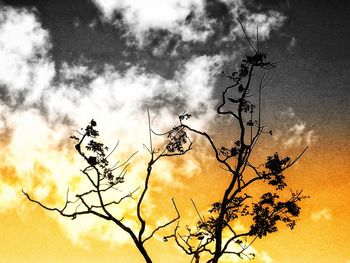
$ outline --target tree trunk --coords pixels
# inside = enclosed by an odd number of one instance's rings
[[[142,249],[139,248],[140,251],[145,260],[146,263],[152,263],[152,260],[151,259],[144,248],[143,247],[142,245]]]
[[[146,263],[152,263],[152,261],[146,250],[143,245],[145,245],[141,242],[143,241],[139,241],[134,233],[129,229],[130,230],[125,230],[131,237],[139,252],[140,252],[144,259]]]

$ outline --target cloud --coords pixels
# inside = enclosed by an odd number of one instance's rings
[[[118,25],[118,21],[115,18],[115,13],[118,12],[122,14],[123,21],[128,27],[131,33],[135,36],[137,40],[141,42],[150,29],[166,29],[174,33],[181,35],[184,41],[192,40],[197,41],[203,40],[208,33],[208,29],[203,20],[203,30],[197,30],[191,25],[185,25],[186,18],[192,11],[202,15],[204,11],[203,1],[199,0],[182,1],[178,0],[159,0],[141,1],[133,0],[129,1],[123,0],[110,1],[94,0],[95,4],[98,6],[102,13],[104,18],[108,21]]]
[[[63,205],[68,185],[72,191],[78,192],[87,186],[79,171],[83,163],[73,151],[72,145],[67,138],[77,129],[85,126],[93,117],[97,122],[101,135],[101,140],[111,147],[120,139],[120,144],[115,155],[115,160],[123,160],[133,152],[139,151],[132,163],[121,195],[133,190],[142,184],[148,152],[143,149],[143,144],[148,142],[146,106],[150,107],[152,127],[163,131],[173,126],[178,114],[186,111],[192,114],[191,124],[198,129],[203,129],[209,126],[215,115],[213,94],[216,76],[225,60],[223,55],[195,55],[187,57],[176,69],[172,79],[168,79],[139,66],[130,64],[123,72],[113,65],[105,65],[101,68],[91,68],[82,62],[55,64],[50,55],[51,44],[50,33],[42,28],[34,10],[18,9],[5,7],[0,10],[0,80],[1,89],[0,122],[0,139],[2,144],[0,163],[1,174],[0,181],[0,211],[4,211],[24,201],[20,192],[22,188],[49,205]],[[123,23],[128,25],[129,33],[143,43],[151,29],[162,29],[181,36],[181,41],[206,41],[218,25],[219,13],[237,12],[238,5],[244,9],[241,1],[224,1],[230,8],[228,12],[223,9],[209,15],[203,1],[198,0],[186,1],[151,1],[146,4],[141,1],[96,1],[106,20],[118,25],[113,15],[115,11],[123,13]],[[87,235],[120,242],[120,233],[115,231],[110,225],[98,225],[96,218],[80,219],[76,222],[50,214],[60,222],[72,240],[79,242],[80,238]],[[156,180],[177,186],[174,182],[173,172],[177,169],[164,163],[162,173],[155,174]],[[180,175],[200,171],[199,159],[193,158],[187,160],[188,165],[181,168]],[[136,206],[134,200],[127,200],[115,216],[130,215]],[[267,36],[277,20],[252,15],[249,21],[259,20],[272,25],[261,31]],[[132,215],[125,219],[132,226]],[[154,51],[163,53],[161,45],[160,50]],[[26,202],[25,207],[33,205]],[[57,73],[54,68],[60,69]]]
[[[298,41],[297,40],[295,37],[292,37],[290,41],[289,45],[287,49],[288,49],[288,51],[292,52],[295,48],[297,44]]]
[[[1,129],[0,134],[0,140],[2,144],[1,153],[1,169],[4,173],[1,176],[0,192],[2,203],[1,201],[0,210],[7,209],[19,202],[19,194],[20,188],[19,181],[32,184],[31,179],[23,172],[26,167],[34,168],[35,156],[38,152],[33,150],[39,150],[41,140],[47,139],[47,143],[45,147],[50,147],[52,138],[45,136],[47,130],[42,129],[42,116],[34,109],[30,107],[40,102],[40,98],[44,90],[50,86],[54,73],[54,65],[48,56],[48,52],[51,45],[49,41],[49,35],[47,31],[41,28],[40,22],[37,20],[33,10],[17,9],[2,6],[0,13],[0,92],[2,102],[0,106],[0,125]],[[40,141],[33,140],[32,136],[37,138],[41,137]],[[38,130],[32,129],[33,125]],[[30,155],[33,159],[28,158]]]
[[[262,251],[257,253],[257,258],[263,263],[270,263],[274,262],[274,261],[269,254],[265,251]]]
[[[308,146],[312,144],[316,141],[316,138],[314,130],[312,130],[306,131],[306,123],[301,121],[299,121],[293,125],[287,132],[287,137],[284,142],[284,146],[288,148],[298,146],[304,145],[308,145]]]
[[[231,262],[248,262],[252,261],[252,258],[254,258],[254,262],[268,263],[272,263],[275,262],[268,252],[264,251],[260,251],[256,250],[253,246],[251,246],[246,249],[244,253],[250,256],[240,258],[236,255],[232,255],[226,254],[221,257],[222,262],[228,263]],[[231,245],[230,244],[231,250],[232,251],[240,251],[241,247],[235,244]],[[254,257],[251,255],[255,255]]]
[[[76,123],[80,123],[83,117],[86,123],[93,115],[101,124],[107,122],[109,127],[120,128],[124,126],[127,130],[136,132],[140,121],[145,122],[145,106],[150,106],[158,115],[155,119],[161,119],[166,122],[167,118],[172,109],[178,114],[185,110],[194,113],[201,114],[202,118],[213,113],[211,107],[216,102],[211,98],[215,81],[215,75],[218,71],[223,59],[219,56],[201,56],[192,58],[175,72],[174,79],[167,80],[156,74],[147,73],[145,69],[135,66],[130,67],[126,72],[121,73],[114,66],[108,66],[99,74],[93,72],[86,67],[80,66],[69,67],[64,65],[61,76],[65,79],[75,78],[74,82],[65,83],[64,81],[52,90],[43,93],[45,107],[50,121],[56,121],[63,118],[68,118]],[[128,119],[128,123],[118,123],[112,124],[107,121],[111,118],[119,120]],[[90,78],[89,81],[81,82],[75,80]],[[135,117],[137,120],[134,126]]]
[[[270,11],[266,13],[253,13],[247,12],[246,16],[246,20],[244,24],[248,34],[249,35],[254,39],[256,39],[257,29],[258,26],[258,32],[259,40],[266,40],[269,36],[271,31],[280,28],[283,24],[286,18],[278,12],[276,11]]]
[[[288,107],[286,110],[282,110],[280,113],[281,116],[284,117],[292,118],[295,117],[295,113],[292,107]]]
[[[147,43],[148,38],[160,30],[169,32],[173,36],[179,36],[181,41],[186,42],[207,42],[209,38],[214,38],[217,42],[235,40],[237,35],[244,36],[238,23],[235,22],[237,17],[241,19],[247,31],[254,39],[256,35],[256,27],[259,26],[259,36],[260,40],[264,40],[268,38],[271,30],[277,29],[283,25],[285,18],[282,14],[276,11],[270,10],[266,12],[254,12],[249,10],[242,0],[215,0],[211,1],[201,0],[192,0],[188,1],[174,0],[150,0],[146,1],[128,0],[112,0],[108,1],[100,0],[93,1],[100,10],[104,20],[118,27],[126,28],[127,35],[135,38],[135,43],[141,46]],[[164,42],[168,41],[169,35]]]
[[[288,133],[292,135],[284,142],[284,144],[286,147],[297,146],[301,145],[301,144],[303,140],[303,136],[302,136],[305,129],[305,124],[304,122],[300,122],[295,124],[291,127],[288,132]]]
[[[324,220],[328,221],[332,219],[332,215],[330,210],[326,208],[323,209],[319,211],[313,212],[312,211],[311,218],[314,221],[316,221]]]
[[[61,67],[60,69],[60,73],[61,77],[65,80],[72,81],[81,80],[79,79],[88,77],[90,78],[98,76],[97,75],[94,71],[90,70],[87,66],[81,64],[75,65],[68,65],[68,63],[66,62],[64,62]]]
[[[24,104],[35,101],[40,97],[42,91],[48,87],[54,75],[54,65],[47,56],[48,51],[50,47],[49,36],[48,32],[42,28],[39,22],[33,14],[33,12],[23,9],[16,9],[8,7],[1,7],[0,18],[0,85],[6,86],[8,93],[2,95],[8,95],[6,99],[14,103],[25,93],[25,97]]]
[[[301,146],[309,146],[313,144],[317,141],[317,135],[315,135],[316,131],[311,129],[307,129],[307,123],[304,121],[299,119],[294,110],[290,106],[285,110],[280,111],[279,116],[280,120],[283,125],[283,129],[278,129],[274,132],[273,137],[276,142],[281,143],[284,147],[289,148]]]
[[[150,107],[152,126],[162,131],[173,126],[177,115],[186,110],[194,115],[192,123],[201,129],[209,123],[214,115],[213,106],[216,102],[212,97],[216,75],[224,59],[221,55],[208,56],[204,55],[189,57],[182,66],[177,68],[173,79],[166,79],[141,67],[130,65],[127,70],[119,71],[114,65],[106,65],[102,68],[96,69],[90,68],[82,63],[62,63],[59,72],[55,72],[55,64],[49,55],[51,46],[49,32],[42,28],[33,10],[5,8],[0,11],[0,56],[2,60],[0,77],[1,89],[5,94],[1,97],[0,112],[0,139],[2,143],[0,163],[1,174],[0,185],[1,211],[5,211],[17,204],[23,204],[26,208],[34,206],[24,199],[20,192],[22,188],[46,204],[58,206],[64,204],[67,187],[76,193],[87,186],[78,170],[84,165],[73,151],[73,147],[68,138],[75,130],[85,126],[92,118],[96,118],[103,142],[112,147],[120,138],[120,145],[115,156],[115,160],[122,160],[135,151],[141,152],[133,159],[122,194],[133,190],[141,185],[148,156],[142,145],[148,142],[146,106]],[[59,221],[71,239],[77,242],[90,233],[103,239],[120,240],[120,233],[113,230],[114,226],[96,226],[98,221],[92,218],[69,222],[55,214],[48,213]],[[165,183],[174,182],[171,166],[164,166],[163,173],[167,175],[163,177],[158,172],[155,179]],[[116,216],[130,215],[135,206],[134,200],[127,200]],[[188,171],[197,170],[198,160],[188,160]],[[98,235],[102,232],[112,234]],[[133,224],[131,216],[129,224]]]
[[[15,188],[12,186],[3,183],[0,187],[0,199],[1,201],[0,212],[2,212],[6,210],[11,208],[14,204],[18,203],[18,199],[17,194],[18,194]]]
[[[305,141],[307,145],[311,145],[317,141],[317,136],[315,135],[315,131],[313,130],[311,130],[307,132],[305,136]]]

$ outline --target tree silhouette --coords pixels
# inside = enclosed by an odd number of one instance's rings
[[[200,214],[195,203],[191,200],[199,219],[195,225],[182,230],[178,221],[173,234],[164,237],[164,242],[174,238],[176,243],[186,254],[191,255],[195,262],[200,262],[201,257],[208,262],[216,263],[224,255],[234,255],[244,259],[249,259],[255,257],[254,253],[246,252],[254,241],[278,230],[278,224],[282,223],[293,229],[300,212],[299,202],[308,196],[302,195],[302,191],[291,192],[290,196],[285,198],[286,183],[284,171],[296,163],[306,151],[307,147],[293,160],[289,157],[280,157],[277,152],[267,156],[265,161],[257,165],[251,161],[254,149],[260,137],[265,134],[272,134],[261,121],[261,101],[262,91],[272,79],[274,73],[266,80],[266,72],[274,70],[281,61],[271,62],[267,59],[267,55],[259,50],[258,33],[257,34],[257,46],[255,47],[241,24],[244,33],[253,51],[253,55],[247,55],[232,73],[222,72],[221,75],[231,83],[223,90],[221,102],[217,108],[217,114],[226,116],[239,125],[239,138],[231,138],[232,145],[218,147],[211,136],[207,132],[196,129],[184,123],[184,119],[188,114],[180,116],[178,128],[188,133],[193,133],[202,137],[207,141],[216,159],[231,177],[222,194],[221,199],[211,205],[206,216]],[[258,183],[265,184],[268,191],[258,196],[254,196],[253,186]],[[238,219],[250,224],[249,228],[243,231],[238,231],[234,226]],[[252,81],[256,71],[260,71],[261,78],[256,88]],[[258,103],[253,103],[254,98]]]
[[[146,226],[146,220],[142,212],[142,208],[146,194],[149,188],[149,183],[154,165],[162,158],[175,156],[184,154],[191,149],[191,142],[184,132],[176,127],[167,133],[167,142],[162,149],[155,149],[153,145],[149,114],[148,112],[149,134],[149,146],[143,145],[148,151],[150,156],[145,173],[144,181],[144,185],[137,200],[135,215],[139,224],[138,228],[134,229],[128,226],[123,222],[123,218],[118,218],[114,216],[112,211],[115,206],[122,205],[123,200],[134,197],[135,192],[139,190],[139,187],[121,196],[118,200],[110,199],[109,193],[115,191],[121,191],[118,187],[125,183],[125,178],[130,161],[136,152],[129,156],[126,161],[112,165],[110,163],[109,158],[116,149],[118,144],[111,151],[103,144],[96,140],[99,135],[96,121],[92,120],[77,136],[73,135],[70,138],[76,142],[75,149],[80,156],[85,160],[86,167],[80,171],[90,183],[90,188],[81,193],[75,194],[75,200],[69,199],[69,188],[67,191],[65,205],[61,208],[47,206],[41,202],[32,198],[28,193],[22,190],[23,194],[32,202],[36,203],[43,208],[50,211],[56,211],[62,216],[74,219],[82,215],[93,215],[108,221],[111,221],[128,234],[136,247],[147,263],[152,262],[151,258],[145,247],[145,243],[153,237],[157,231],[177,221],[180,217],[177,207],[173,198],[172,202],[177,216],[163,224],[158,226],[148,235],[145,234]]]
[[[218,116],[224,116],[236,123],[239,129],[238,137],[230,139],[231,144],[224,146],[217,146],[212,136],[205,131],[201,131],[186,123],[191,116],[186,112],[179,116],[179,124],[168,131],[160,134],[153,131],[150,124],[150,116],[148,110],[149,146],[144,145],[150,155],[144,177],[144,184],[136,201],[135,217],[139,224],[135,229],[126,225],[121,218],[114,216],[111,208],[122,204],[125,199],[134,198],[140,187],[136,187],[119,198],[110,200],[108,193],[114,191],[125,182],[125,178],[130,161],[136,153],[129,156],[126,161],[111,165],[109,158],[118,146],[110,151],[103,143],[97,141],[98,136],[97,123],[93,120],[78,134],[70,137],[75,143],[75,149],[87,165],[81,171],[90,184],[90,188],[83,192],[76,194],[74,200],[70,200],[68,190],[63,208],[49,207],[33,198],[26,191],[22,192],[29,200],[50,211],[56,211],[62,216],[74,219],[79,216],[89,214],[112,222],[128,234],[146,262],[153,262],[144,244],[149,240],[161,229],[177,222],[173,233],[164,237],[164,241],[174,240],[179,247],[196,262],[218,262],[223,255],[231,255],[249,259],[255,257],[254,253],[247,252],[247,250],[257,238],[261,239],[269,234],[277,231],[280,224],[284,224],[292,230],[300,213],[300,201],[305,198],[301,191],[292,192],[286,197],[286,188],[287,184],[284,172],[298,161],[307,149],[306,147],[293,161],[290,157],[282,157],[276,152],[268,155],[262,163],[255,164],[252,155],[257,144],[262,135],[272,135],[272,131],[268,130],[261,120],[261,104],[262,92],[274,76],[273,72],[266,81],[267,72],[275,69],[282,60],[275,62],[268,61],[266,54],[260,51],[257,33],[257,43],[255,47],[241,24],[244,33],[253,51],[253,55],[247,55],[233,72],[224,72],[220,74],[231,83],[223,91],[217,110]],[[220,200],[211,204],[206,215],[201,215],[194,201],[190,199],[199,219],[192,226],[180,227],[180,214],[173,198],[172,201],[176,215],[172,220],[156,227],[147,236],[145,232],[147,221],[142,212],[145,197],[148,191],[154,165],[161,159],[185,154],[192,149],[191,134],[205,138],[216,160],[229,175],[230,179],[221,194]],[[152,136],[162,136],[165,142],[161,149],[154,149]],[[267,191],[257,196],[251,189],[257,184],[263,185]],[[249,224],[249,228],[239,231],[234,224],[240,219]],[[261,78],[256,86],[253,80],[259,70]]]

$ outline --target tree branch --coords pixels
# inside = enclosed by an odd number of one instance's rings
[[[175,218],[164,224],[159,226],[155,229],[154,229],[150,235],[141,242],[144,243],[151,238],[152,238],[155,233],[161,229],[166,227],[175,222],[180,218],[180,215],[178,209],[174,200],[174,198],[172,198],[172,202],[175,210],[177,214],[177,216]]]

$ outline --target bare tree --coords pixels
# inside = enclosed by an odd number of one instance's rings
[[[284,171],[296,163],[305,152],[307,147],[293,160],[288,157],[281,158],[277,152],[267,156],[266,160],[259,164],[254,164],[252,160],[254,149],[260,137],[265,134],[272,134],[261,121],[261,104],[262,92],[274,76],[275,69],[282,60],[275,62],[269,62],[266,54],[260,51],[257,32],[257,43],[255,47],[241,24],[244,33],[253,51],[253,55],[247,55],[233,72],[222,72],[222,76],[228,80],[229,84],[222,93],[221,101],[217,108],[217,114],[228,118],[238,125],[239,133],[238,137],[229,139],[232,144],[225,146],[217,146],[212,136],[206,132],[194,128],[183,121],[191,115],[185,114],[180,116],[180,123],[177,128],[189,133],[193,133],[202,137],[206,140],[214,155],[216,160],[229,175],[230,179],[223,192],[220,200],[212,204],[206,216],[201,215],[197,208],[195,203],[191,200],[199,219],[195,225],[181,230],[179,221],[172,234],[164,237],[164,242],[173,239],[176,243],[186,254],[192,256],[192,261],[198,262],[202,259],[215,263],[224,255],[232,255],[247,259],[255,257],[254,253],[246,252],[254,241],[278,230],[278,223],[282,223],[293,229],[300,212],[299,202],[308,196],[303,196],[301,191],[291,192],[289,197],[285,197],[287,183],[285,179]],[[250,191],[255,184],[265,184],[267,191],[259,196],[254,196],[254,191]],[[239,218],[250,224],[249,228],[244,231],[238,231],[234,226]],[[254,76],[261,76],[260,81],[253,82]],[[266,79],[267,74],[271,76]]]
[[[167,135],[167,142],[161,150],[155,150],[152,140],[153,133],[151,129],[149,112],[147,111],[148,115],[149,133],[149,146],[144,145],[150,156],[145,173],[144,184],[141,188],[141,192],[137,200],[135,215],[139,224],[139,229],[134,229],[128,226],[123,222],[123,218],[117,218],[113,213],[113,207],[121,205],[124,200],[130,198],[134,198],[134,194],[140,189],[140,186],[126,193],[118,188],[124,183],[126,174],[132,158],[136,152],[131,155],[123,163],[117,162],[111,166],[109,158],[116,149],[118,144],[110,151],[104,144],[95,140],[99,136],[99,132],[96,128],[97,124],[93,119],[82,131],[77,131],[78,135],[69,137],[76,141],[75,148],[77,152],[86,163],[86,167],[81,170],[82,174],[90,182],[90,188],[81,193],[77,193],[74,200],[70,199],[69,194],[69,188],[67,191],[65,204],[62,208],[50,207],[33,198],[27,192],[22,191],[28,200],[37,204],[44,209],[57,212],[62,216],[73,219],[83,215],[92,215],[111,222],[128,234],[136,247],[147,263],[152,262],[151,258],[145,247],[145,243],[149,240],[161,229],[177,221],[180,217],[174,198],[172,200],[176,215],[173,219],[161,225],[155,227],[149,234],[145,235],[146,225],[146,219],[142,212],[145,197],[149,188],[150,179],[152,174],[152,170],[157,161],[165,157],[170,157],[184,154],[191,149],[192,143],[182,129],[176,127],[165,134]],[[124,192],[124,194],[117,200],[108,198],[108,194],[113,191]]]

